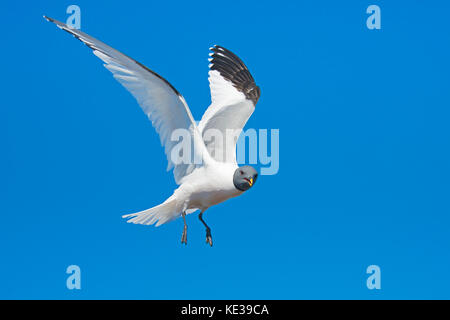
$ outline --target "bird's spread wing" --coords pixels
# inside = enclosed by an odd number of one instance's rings
[[[203,136],[204,142],[210,154],[216,161],[227,162],[236,162],[236,142],[245,124],[253,112],[260,95],[260,88],[256,85],[252,76],[242,60],[230,51],[220,46],[211,47],[211,51],[209,78],[212,103],[206,111],[201,120],[198,127]]]
[[[206,154],[204,145],[189,108],[182,95],[166,80],[159,75],[138,62],[96,39],[79,30],[70,28],[65,24],[51,18],[44,16],[45,19],[56,24],[61,29],[68,32],[91,48],[95,55],[105,62],[104,66],[113,73],[113,75],[136,99],[143,110],[148,116],[159,135],[168,160],[168,166],[167,171],[174,167],[174,174],[176,182],[180,185],[180,180],[194,169],[195,165],[186,162],[184,163],[174,163],[171,158],[171,151],[178,141],[172,141],[171,136],[172,132],[177,129],[186,129],[191,131],[190,137],[194,152],[201,152],[200,159]]]

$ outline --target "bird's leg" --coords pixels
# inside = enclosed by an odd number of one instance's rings
[[[212,241],[211,230],[207,224],[205,222],[202,217],[203,213],[202,211],[199,215],[199,218],[200,220],[204,225],[206,229],[206,243],[209,243],[211,247],[212,245]]]
[[[184,223],[183,234],[182,233],[181,243],[187,245],[187,230],[186,217],[185,219],[186,214],[183,210],[182,215]]]

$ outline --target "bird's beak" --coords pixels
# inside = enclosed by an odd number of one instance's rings
[[[249,182],[250,188],[253,184],[253,178],[251,178],[250,177]]]

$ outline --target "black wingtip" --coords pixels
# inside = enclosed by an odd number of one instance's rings
[[[210,69],[218,71],[224,78],[232,83],[235,88],[244,93],[247,99],[252,100],[255,106],[260,96],[260,89],[256,84],[248,69],[241,59],[235,54],[229,50],[219,45],[215,45],[209,49],[213,52],[209,54],[211,55],[210,64]]]
[[[50,22],[54,22],[54,19],[51,18],[45,15],[43,15],[43,18]]]

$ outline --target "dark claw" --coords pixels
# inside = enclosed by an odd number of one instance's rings
[[[185,227],[183,231],[182,237],[181,239],[181,243],[187,245],[187,228]]]
[[[187,226],[185,217],[186,215],[184,211],[183,211],[182,215],[184,224],[183,232],[181,240],[181,243],[187,245]]]
[[[203,211],[199,214],[199,218],[201,222],[202,222],[206,229],[206,243],[209,243],[212,248],[212,240],[211,231],[207,224],[205,222],[202,217],[203,213]]]
[[[212,248],[213,243],[212,245],[212,238],[210,229],[208,228],[206,231],[206,243],[209,243]]]

